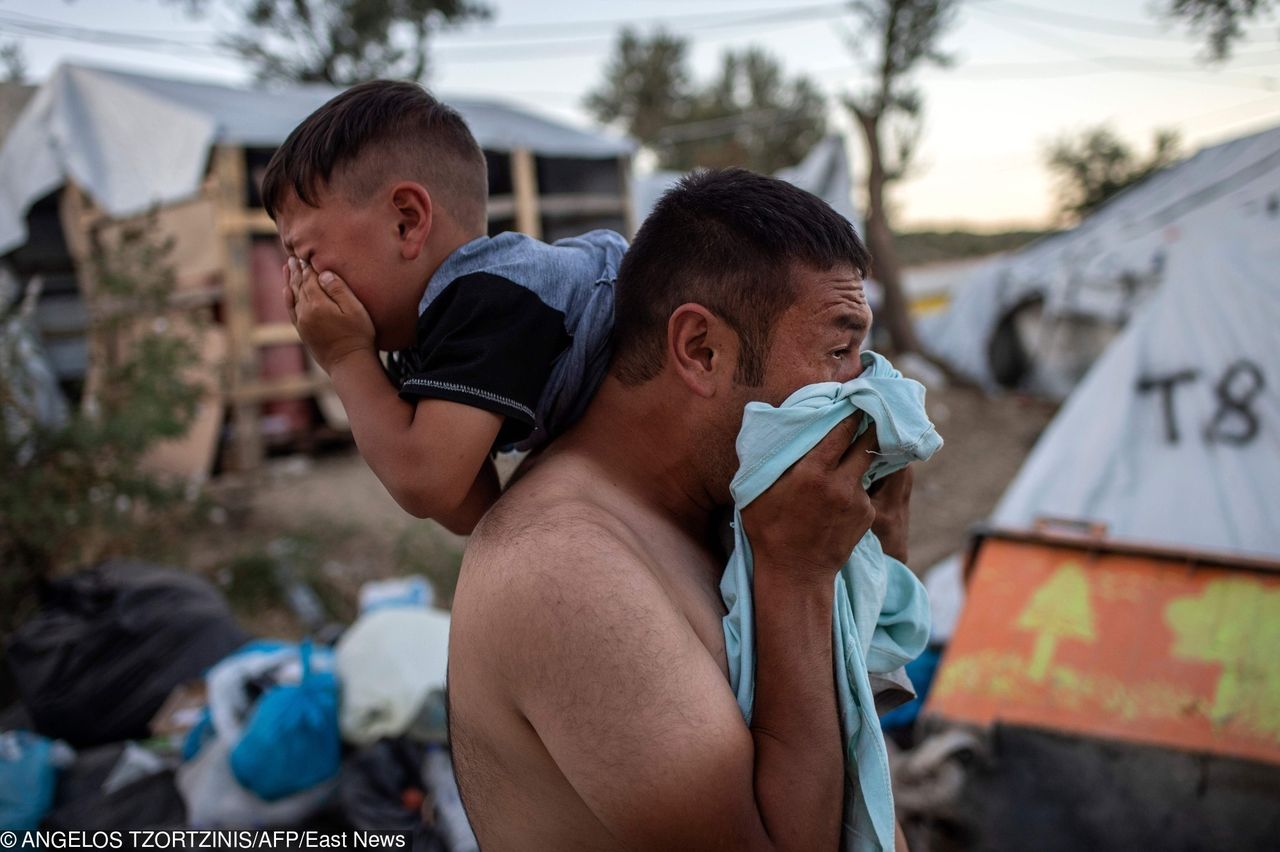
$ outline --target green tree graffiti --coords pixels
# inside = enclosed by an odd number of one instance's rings
[[[1215,725],[1233,722],[1252,728],[1259,734],[1280,740],[1280,644],[1280,588],[1269,588],[1254,580],[1233,578],[1211,581],[1200,596],[1180,598],[1169,603],[1165,611],[1165,620],[1176,635],[1171,655],[1184,659],[1220,663],[1222,668],[1209,718]]]
[[[1038,588],[1016,621],[1017,628],[1037,634],[1028,673],[1031,680],[1041,682],[1045,679],[1059,640],[1069,638],[1092,643],[1096,638],[1093,613],[1090,603],[1088,581],[1082,566],[1074,562],[1068,562],[1059,567],[1050,578]]]

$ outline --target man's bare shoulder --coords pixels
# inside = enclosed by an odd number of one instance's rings
[[[654,660],[703,658],[696,665],[705,677],[715,677],[718,668],[651,567],[644,544],[618,513],[626,507],[597,498],[600,493],[542,477],[521,481],[520,488],[504,495],[475,530],[464,559],[452,608],[451,669],[485,662],[468,676],[481,679],[489,696],[531,717],[548,701],[556,702],[555,715],[581,721],[603,713],[610,718],[621,717],[642,697],[637,690],[675,690],[679,680],[655,673],[659,686],[647,686],[635,673],[654,665]],[[563,702],[582,701],[584,696],[593,696],[587,707],[572,708]]]
[[[571,463],[546,463],[519,482],[496,503],[473,532],[467,551],[468,562],[518,561],[523,564],[534,562],[560,566],[566,559],[575,564],[604,546],[614,558],[641,560],[641,548],[626,519],[627,505],[613,497],[607,497],[589,472]]]
[[[479,626],[505,621],[504,631],[519,626],[510,624],[512,610],[526,613],[522,621],[552,616],[565,607],[610,606],[607,601],[623,595],[632,601],[654,606],[670,604],[649,568],[644,546],[625,517],[626,505],[604,498],[586,477],[576,476],[571,465],[562,473],[551,467],[538,470],[507,493],[489,511],[473,533],[464,558],[454,605],[455,620],[466,619]]]

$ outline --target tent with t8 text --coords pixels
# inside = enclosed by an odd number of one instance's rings
[[[953,288],[949,309],[920,319],[919,330],[923,345],[962,374],[989,389],[1010,388],[1065,399],[1109,344],[1155,295],[1172,282],[1203,273],[1203,265],[1193,265],[1199,250],[1187,250],[1187,244],[1220,246],[1238,270],[1258,244],[1241,231],[1254,224],[1280,221],[1280,130],[1277,126],[1208,146],[1119,193],[1071,229],[1042,238],[1024,248],[983,263]],[[1199,279],[1205,297],[1214,298],[1216,273]]]
[[[1233,221],[1230,234],[1200,233],[1168,246],[1165,278],[1075,388],[997,505],[990,529],[977,535],[964,568],[967,597],[924,708],[927,724],[976,729],[1000,770],[968,776],[961,801],[988,804],[972,827],[991,849],[1267,848],[1280,826],[1273,792],[1280,779],[1280,674],[1275,649],[1280,639],[1280,529],[1274,509],[1280,486],[1280,356],[1274,342],[1280,321],[1280,217],[1262,211]]]
[[[1275,514],[1280,475],[1280,354],[1275,342],[1280,322],[1280,216],[1262,216],[1236,223],[1230,238],[1215,235],[1183,240],[1170,248],[1166,280],[1078,385],[1040,439],[993,512],[992,522],[999,527],[1025,528],[1045,516],[1104,524],[1108,536],[1181,548],[1230,552],[1246,556],[1280,559],[1280,527]]]

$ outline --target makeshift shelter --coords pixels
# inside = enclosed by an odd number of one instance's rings
[[[1280,208],[1258,203],[1236,211],[1227,234],[1203,224],[1165,247],[1162,281],[1080,383],[1042,436],[992,514],[993,529],[977,534],[964,563],[967,596],[923,712],[926,730],[963,728],[978,731],[989,765],[963,772],[946,805],[984,849],[1126,849],[1143,843],[1158,848],[1263,848],[1280,826],[1273,794],[1280,776],[1280,706],[1274,648],[1280,636],[1280,528],[1272,517],[1280,474],[1280,399],[1274,391],[1280,367],[1274,332],[1280,321]]]
[[[920,320],[920,334],[925,346],[962,373],[988,387],[1020,387],[1062,399],[1143,302],[1179,272],[1174,250],[1185,241],[1202,238],[1246,252],[1235,233],[1251,219],[1273,217],[1280,211],[1280,126],[1204,149],[1118,195],[1073,229],[1047,238],[979,267],[968,281],[955,289],[949,311]]]
[[[774,176],[820,197],[839,213],[853,223],[858,232],[862,234],[862,221],[853,203],[853,175],[843,137],[833,135],[827,137],[814,146],[802,161],[794,166],[777,171]],[[673,186],[684,174],[678,171],[661,170],[636,176],[633,194],[633,220],[641,224],[664,193]]]
[[[310,399],[315,398],[329,426],[345,429],[345,417],[324,376],[309,366],[279,297],[279,269],[284,260],[273,224],[261,208],[257,185],[272,151],[303,118],[338,92],[318,85],[276,90],[251,90],[68,65],[60,67],[29,102],[0,149],[0,253],[21,280],[40,274],[45,286],[37,317],[53,366],[64,383],[93,382],[84,296],[91,291],[90,256],[94,239],[109,239],[123,225],[154,210],[153,231],[176,242],[169,260],[178,273],[176,306],[214,311],[220,324],[201,340],[207,371],[223,392],[207,405],[174,461],[192,475],[208,471],[227,406],[233,417],[227,466],[243,469],[258,465],[272,437],[295,439],[313,426]],[[551,240],[599,226],[631,233],[629,194],[631,142],[575,129],[498,102],[445,98],[467,121],[490,163],[490,231],[517,230]]]
[[[992,521],[1000,527],[1027,528],[1041,515],[1104,523],[1110,536],[1174,546],[1280,558],[1280,526],[1275,519],[1275,502],[1280,484],[1280,363],[1276,329],[1280,327],[1280,211],[1236,218],[1228,240],[1213,234],[1193,235],[1170,247],[1163,284],[1090,371],[1044,433],[994,511]]]

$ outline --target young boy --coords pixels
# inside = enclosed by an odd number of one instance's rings
[[[398,503],[415,516],[433,518],[455,532],[468,533],[500,493],[490,453],[504,448],[531,449],[559,433],[580,416],[606,371],[613,312],[613,281],[627,243],[610,231],[596,231],[551,245],[515,233],[486,237],[487,169],[483,154],[460,115],[415,84],[378,81],[347,89],[307,118],[273,155],[263,179],[262,198],[289,255],[284,296],[304,344],[329,376],[347,411],[355,441],[367,463]],[[394,351],[390,382],[377,351]]]

